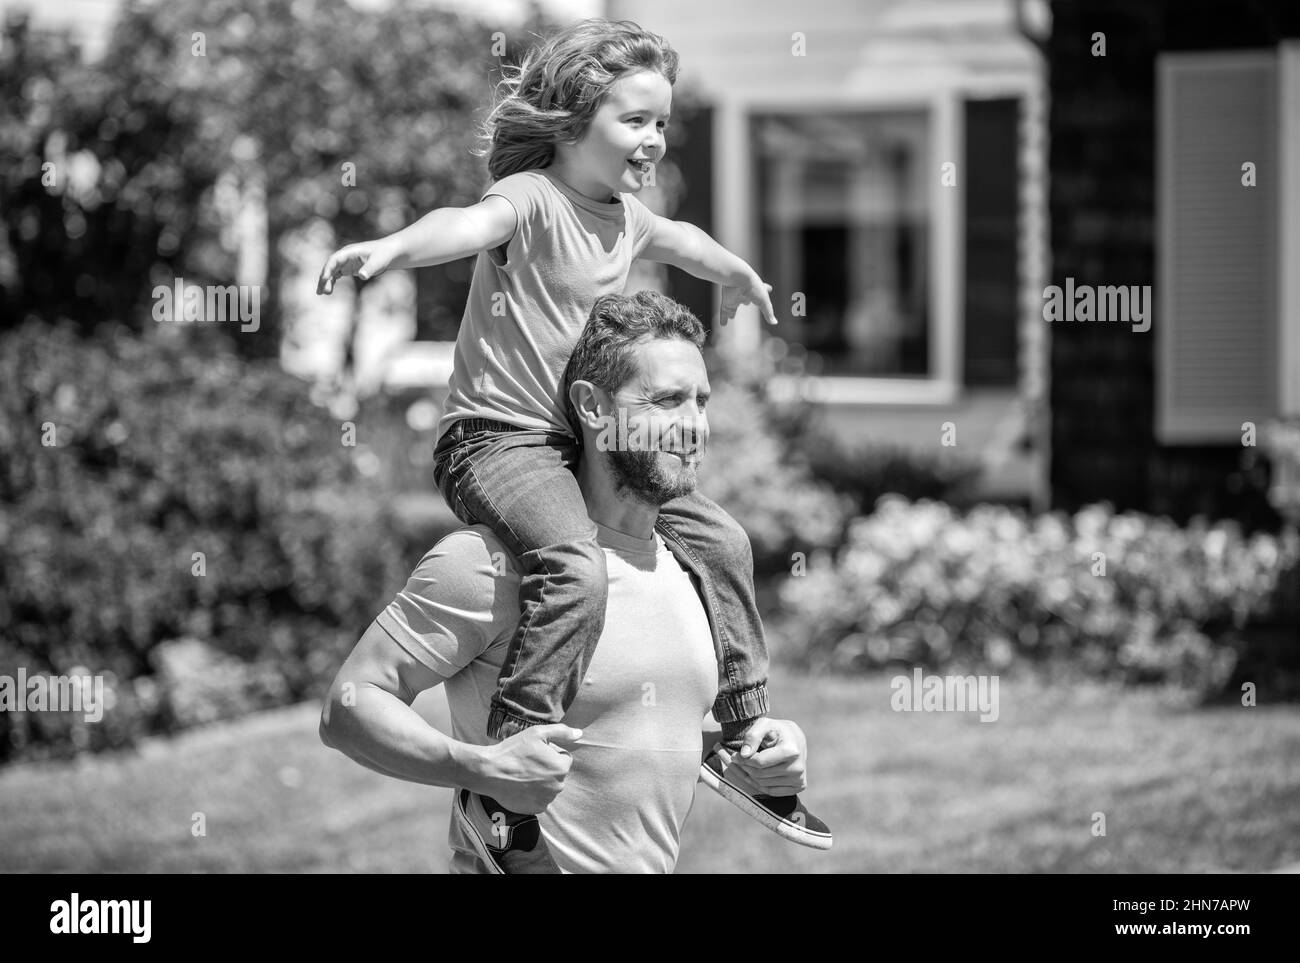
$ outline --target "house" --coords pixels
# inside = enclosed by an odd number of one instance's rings
[[[666,37],[682,57],[675,102],[687,103],[685,129],[669,130],[669,162],[679,167],[686,193],[672,215],[696,223],[749,262],[771,283],[780,326],[765,331],[752,308],[718,334],[720,348],[738,355],[762,351],[791,360],[805,377],[779,379],[776,388],[804,392],[845,446],[900,446],[928,455],[944,455],[945,425],[954,453],[981,460],[986,469],[982,494],[1041,504],[1046,500],[1046,328],[1040,316],[1046,274],[1045,83],[1041,56],[1031,36],[1046,7],[1003,0],[828,0],[796,5],[778,0],[607,0],[607,17],[632,20]],[[714,311],[709,293],[672,271],[667,290],[707,319]]]
[[[1267,499],[1265,471],[1255,456],[1255,433],[1275,418],[1300,416],[1300,8],[1293,4],[1099,0],[1054,0],[1047,52],[1049,83],[1051,285],[1150,286],[1155,306],[1148,330],[1125,324],[1054,320],[1050,325],[1051,492],[1053,505],[1069,509],[1097,500],[1185,520],[1195,514],[1237,518],[1250,528],[1278,521]]]

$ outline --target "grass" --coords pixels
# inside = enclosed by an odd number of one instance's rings
[[[999,721],[980,724],[976,714],[892,712],[888,676],[822,679],[779,671],[773,678],[777,714],[799,720],[809,737],[811,789],[804,798],[836,831],[835,848],[827,854],[801,849],[770,835],[702,786],[684,833],[679,872],[1259,872],[1300,860],[1300,705],[1188,709],[1165,693],[1086,686],[1069,688],[1001,678]],[[450,791],[400,782],[369,772],[318,742],[318,705],[300,705],[148,743],[139,752],[98,756],[70,763],[19,765],[0,771],[0,872],[443,872]],[[435,723],[447,721],[440,695],[428,692],[416,705]],[[1105,813],[1106,836],[1091,835],[1094,812]],[[206,835],[191,834],[195,812],[206,820]]]

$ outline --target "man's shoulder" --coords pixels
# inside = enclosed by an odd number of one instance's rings
[[[377,619],[396,641],[444,679],[452,677],[498,642],[511,638],[518,619],[518,576],[512,554],[485,526],[473,526],[449,532],[421,557],[404,586]]]
[[[421,560],[420,567],[425,567],[425,563],[443,565],[450,562],[462,567],[467,571],[475,572],[487,569],[484,573],[496,576],[518,573],[517,559],[502,540],[486,525],[476,524],[457,529],[443,536]]]

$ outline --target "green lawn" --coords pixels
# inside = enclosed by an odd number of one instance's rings
[[[1001,679],[999,721],[980,724],[975,714],[892,712],[888,676],[830,679],[775,673],[776,714],[797,719],[809,735],[812,788],[805,797],[837,833],[830,854],[799,849],[768,833],[702,787],[684,835],[679,871],[882,872],[1169,872],[1262,871],[1300,862],[1300,705],[1185,709],[1166,695],[1091,687],[1065,688]],[[74,763],[27,765],[0,770],[0,871],[320,871],[443,872],[450,791],[407,784],[371,773],[318,743],[318,706],[301,705],[150,743],[140,753],[101,756]],[[435,720],[446,710],[431,692],[416,705]],[[1091,835],[1092,813],[1105,812],[1107,836]],[[193,813],[205,813],[207,835],[191,836]]]

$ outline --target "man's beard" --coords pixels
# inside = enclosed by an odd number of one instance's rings
[[[690,465],[683,463],[682,469],[671,475],[660,466],[658,459],[659,451],[634,451],[615,449],[608,452],[612,474],[619,492],[628,491],[635,497],[651,505],[659,506],[694,491],[697,485],[697,461]]]

